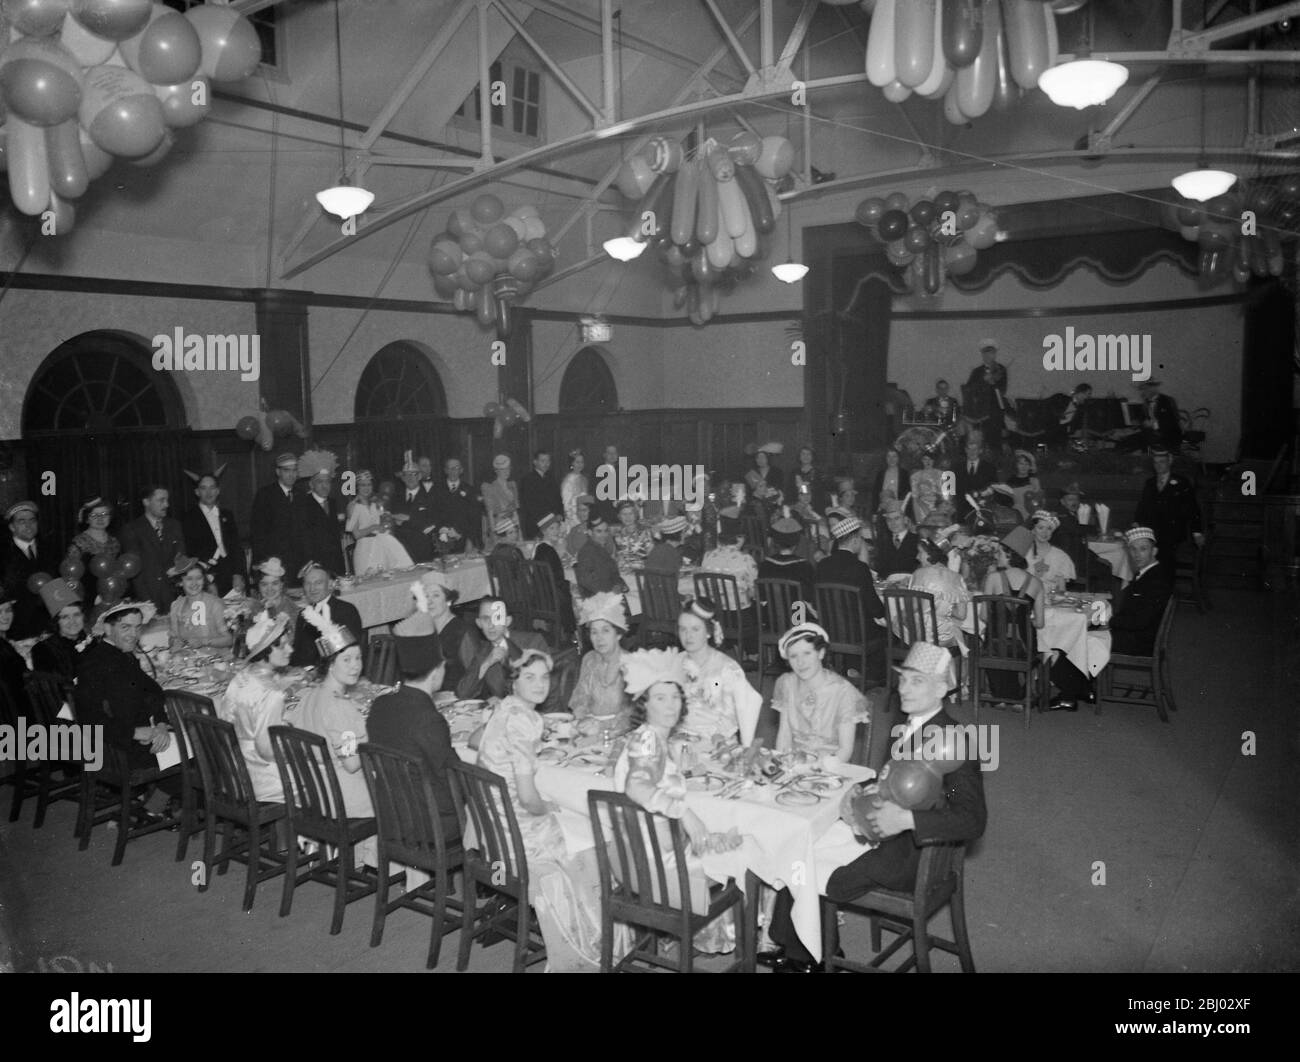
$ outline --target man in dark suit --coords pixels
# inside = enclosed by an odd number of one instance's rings
[[[876,887],[910,893],[915,887],[923,843],[969,842],[983,835],[987,817],[979,760],[966,756],[959,767],[943,776],[944,791],[936,808],[908,810],[886,799],[877,808],[874,786],[865,791],[852,788],[841,803],[841,814],[861,839],[873,834],[880,839],[877,846],[832,873],[827,884],[825,897],[838,902],[850,902]],[[924,748],[934,727],[944,734],[956,733],[946,728],[959,726],[943,708],[943,698],[952,685],[951,658],[946,650],[928,643],[916,643],[898,670],[901,708],[907,717],[906,729],[894,744],[895,753],[909,752],[914,759],[916,742]],[[820,971],[795,931],[791,916],[794,901],[788,889],[778,893],[768,934],[781,950],[759,957],[778,972],[799,973]]]
[[[973,369],[963,389],[963,402],[966,407],[966,415],[978,424],[983,433],[983,439],[995,455],[1000,454],[1007,404],[1008,373],[1004,365],[996,360],[998,345],[994,339],[984,339],[978,344],[982,363]]]
[[[149,485],[142,492],[143,514],[123,527],[120,537],[123,553],[134,553],[140,557],[140,570],[130,583],[134,599],[151,601],[160,613],[166,613],[177,592],[167,573],[174,563],[177,556],[184,554],[184,539],[180,522],[167,516],[170,504],[169,489],[159,485]]]
[[[1153,449],[1160,448],[1177,452],[1182,442],[1181,422],[1176,402],[1170,396],[1160,394],[1161,380],[1147,380],[1138,385],[1144,408],[1141,428],[1117,443],[1116,449],[1121,452],[1134,452],[1149,448]]]
[[[862,523],[855,515],[843,519],[832,522],[830,529],[835,545],[831,552],[815,565],[815,578],[817,583],[835,583],[856,586],[861,592],[863,606],[868,620],[873,622],[885,617],[883,605],[876,591],[870,568],[859,557]]]
[[[587,597],[599,592],[626,593],[627,587],[621,576],[615,559],[607,549],[613,537],[609,525],[598,512],[588,518],[588,537],[579,549],[575,562],[575,581],[581,596]]]
[[[434,559],[433,539],[425,532],[437,524],[434,493],[424,490],[421,485],[419,467],[408,450],[400,474],[403,485],[393,499],[391,511],[397,519],[394,535],[406,549],[414,563],[422,563]]]
[[[976,501],[982,502],[989,492],[991,485],[1000,479],[996,465],[982,456],[983,440],[977,433],[972,432],[967,438],[964,457],[956,464],[956,497],[954,501],[958,518],[963,520],[972,510],[967,495],[974,497]]]
[[[337,500],[332,495],[333,474],[322,469],[311,477],[309,493],[296,496],[293,513],[295,520],[299,555],[306,562],[315,562],[333,573],[341,573],[345,570],[342,543],[342,512]]]
[[[447,526],[457,531],[461,538],[449,546],[449,552],[462,552],[469,542],[482,549],[482,514],[478,491],[469,483],[463,479],[463,466],[458,457],[448,457],[444,463],[444,478],[432,484],[433,513],[438,527]]]
[[[197,477],[195,492],[199,504],[186,513],[181,521],[186,553],[198,559],[214,579],[217,592],[222,597],[234,587],[243,590],[245,583],[244,556],[233,514],[227,509],[218,507],[217,502],[220,490],[218,474],[207,474]]]
[[[1158,550],[1154,532],[1148,527],[1136,527],[1126,532],[1127,546],[1136,575],[1118,596],[1109,624],[1112,635],[1111,651],[1116,654],[1146,656],[1153,652],[1159,625],[1174,588],[1172,577],[1157,560]],[[1077,711],[1079,701],[1094,703],[1095,699],[1091,679],[1085,675],[1063,654],[1059,653],[1051,668],[1051,679],[1060,692],[1048,710]]]
[[[26,585],[33,574],[41,571],[55,578],[62,559],[51,541],[39,535],[39,517],[36,505],[30,501],[20,501],[9,507],[5,514],[9,533],[0,544],[0,580],[7,597],[13,601],[14,619],[8,636],[16,642],[45,632],[48,616],[39,593],[34,592]]]
[[[1191,538],[1199,549],[1204,540],[1202,518],[1194,486],[1187,478],[1172,474],[1172,454],[1162,446],[1151,449],[1154,476],[1146,481],[1135,514],[1135,522],[1154,530],[1160,564],[1172,578],[1178,547]]]
[[[366,648],[366,635],[356,606],[338,598],[332,591],[334,574],[319,564],[309,563],[299,574],[303,589],[305,605],[312,608],[331,624],[347,628],[354,635],[364,657]],[[315,642],[321,635],[321,631],[300,612],[297,617],[294,632],[293,652],[290,663],[294,667],[314,667],[321,658]]]
[[[279,557],[287,573],[287,585],[296,585],[296,573],[307,558],[300,555],[293,512],[296,490],[298,458],[287,451],[276,458],[276,482],[259,488],[254,497],[250,520],[252,563],[254,567],[270,557]]]
[[[919,543],[919,535],[911,529],[908,519],[896,501],[888,505],[884,513],[884,526],[877,535],[874,544],[876,573],[882,579],[894,574],[908,574],[918,569],[917,554]]]
[[[433,693],[441,688],[446,665],[440,653],[435,622],[427,613],[417,612],[393,626],[393,635],[402,684],[395,692],[378,697],[372,704],[367,720],[367,735],[371,743],[412,756],[419,761],[432,790],[435,804],[433,811],[440,821],[445,842],[450,846],[460,839],[460,826],[447,769],[449,764],[460,761],[452,745],[448,722],[434,705]]]
[[[550,473],[551,455],[548,451],[540,450],[534,454],[532,471],[520,481],[519,486],[522,533],[525,538],[530,540],[538,537],[538,521],[549,513],[563,513],[564,509],[558,484]]]
[[[456,689],[458,699],[503,697],[510,693],[510,685],[506,679],[503,666],[507,661],[517,659],[529,648],[547,652],[547,647],[541,635],[533,632],[511,630],[512,619],[507,605],[501,598],[485,597],[480,600],[476,622],[482,638],[468,631],[462,642],[460,653],[465,672]]]

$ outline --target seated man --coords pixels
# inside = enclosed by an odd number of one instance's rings
[[[1126,532],[1127,545],[1135,575],[1119,596],[1109,623],[1112,634],[1111,653],[1144,656],[1153,653],[1157,630],[1174,587],[1168,571],[1158,563],[1155,534],[1150,528],[1137,527]],[[1092,683],[1062,652],[1058,652],[1051,668],[1051,680],[1058,688],[1059,694],[1048,710],[1078,711],[1078,702],[1096,703]]]
[[[441,688],[446,666],[440,652],[435,621],[428,613],[416,612],[393,626],[394,643],[403,683],[396,691],[376,698],[367,719],[367,734],[370,741],[383,747],[408,754],[420,761],[432,790],[445,841],[450,847],[460,840],[460,825],[447,771],[448,765],[460,761],[452,746],[448,722],[434,706],[433,693]]]
[[[831,874],[824,895],[833,901],[849,902],[878,887],[910,893],[915,887],[923,842],[948,843],[974,840],[984,833],[987,815],[980,768],[977,761],[969,759],[943,777],[944,791],[939,807],[933,810],[907,810],[888,800],[875,807],[874,785],[861,792],[855,786],[845,797],[840,809],[859,839],[874,831],[881,839],[878,844]],[[958,725],[943,707],[943,699],[954,684],[949,653],[927,642],[914,645],[898,671],[900,703],[908,723],[893,748],[927,740],[931,727],[945,728]],[[790,917],[794,901],[788,889],[779,892],[768,932],[779,950],[761,955],[759,960],[783,973],[815,972],[821,970],[798,937]]]
[[[533,552],[533,562],[549,567],[559,600],[563,632],[572,632],[575,628],[574,613],[570,583],[566,575],[564,563],[559,551],[563,542],[563,518],[557,513],[547,513],[537,521],[541,539]]]
[[[818,562],[815,568],[816,583],[835,583],[855,586],[860,589],[867,619],[873,621],[883,621],[885,614],[883,605],[876,591],[870,567],[860,559],[862,523],[856,516],[850,516],[831,523],[830,532],[835,544],[830,554]]]
[[[685,515],[676,515],[661,521],[654,530],[658,540],[651,549],[643,564],[644,571],[677,577],[680,572],[683,560],[680,550],[684,536],[689,528],[689,523]]]
[[[921,411],[922,418],[943,425],[950,425],[956,423],[960,416],[960,404],[951,395],[949,382],[945,379],[939,379],[936,383],[936,394],[925,402]]]
[[[776,553],[765,558],[758,567],[758,577],[795,580],[800,582],[802,599],[810,603],[816,603],[813,585],[816,578],[813,565],[795,552],[803,534],[803,527],[786,506],[771,523],[771,539]]]
[[[501,698],[511,691],[502,668],[506,661],[520,657],[526,649],[548,652],[543,636],[533,632],[511,630],[513,619],[504,600],[494,597],[484,597],[479,602],[476,623],[483,637],[478,638],[471,632],[467,632],[462,640],[460,652],[464,673],[456,689],[457,698],[462,700],[492,697]]]
[[[895,502],[886,507],[883,518],[885,527],[875,538],[875,570],[878,576],[883,579],[896,574],[909,574],[915,569],[919,538],[918,534],[912,530],[908,519],[899,504]]]
[[[600,513],[591,515],[588,521],[588,538],[579,549],[574,566],[576,584],[582,596],[587,597],[600,592],[625,593],[628,589],[619,572],[616,561],[609,550],[613,538],[610,526]]]
[[[564,539],[565,545],[565,551],[568,555],[576,558],[582,546],[588,540],[587,525],[595,499],[589,494],[581,494],[574,501],[576,519],[569,527]],[[610,539],[611,551],[613,543]]]
[[[357,608],[335,595],[332,572],[310,560],[299,572],[306,608],[298,613],[294,631],[293,653],[290,663],[292,667],[315,667],[321,658],[315,643],[322,633],[306,614],[308,607],[323,623],[345,627],[352,632],[364,659],[366,647],[366,636]]]

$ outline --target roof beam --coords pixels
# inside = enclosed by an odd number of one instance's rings
[[[495,7],[515,32],[532,50],[561,85],[597,125],[605,124],[605,113],[583,93],[559,64],[551,58],[533,36],[529,34],[522,20],[518,19],[504,4],[492,2],[491,6]],[[602,72],[605,64],[602,56]]]
[[[1179,50],[1207,52],[1212,43],[1249,33],[1275,23],[1300,15],[1300,2],[1293,0],[1267,10],[1232,20],[1221,25],[1209,26],[1193,32],[1184,32],[1178,41],[1171,40],[1172,47]]]
[[[717,6],[716,0],[703,0],[704,4],[715,20],[725,39],[742,63],[749,75],[753,76],[757,72],[753,63],[748,54],[724,16]]]

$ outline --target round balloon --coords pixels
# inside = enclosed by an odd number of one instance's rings
[[[909,213],[912,220],[919,225],[925,226],[930,224],[936,215],[936,204],[932,201],[923,199],[917,201],[912,207]]]
[[[55,39],[29,38],[15,41],[0,53],[0,91],[8,108],[27,122],[43,127],[59,124],[75,116],[82,97],[82,70],[74,56]]]
[[[727,146],[728,153],[737,164],[753,166],[757,161],[761,153],[763,144],[762,139],[752,132],[747,130],[743,130],[733,135]]]
[[[1201,207],[1192,205],[1183,205],[1178,207],[1176,214],[1178,222],[1180,226],[1199,226],[1204,215]]]
[[[258,418],[250,415],[242,418],[237,422],[235,429],[236,433],[240,438],[251,441],[259,435],[260,425]]]
[[[115,559],[102,554],[92,556],[88,563],[87,567],[91,575],[98,579],[102,579],[108,575],[114,570],[115,564]]]
[[[149,20],[152,7],[151,0],[73,0],[72,15],[82,26],[97,36],[116,41],[122,41],[140,32]]]
[[[111,574],[99,580],[98,587],[99,593],[104,602],[109,604],[116,603],[126,591],[127,586],[126,577],[115,574]]]
[[[53,578],[49,574],[42,572],[32,573],[26,584],[29,591],[33,593],[39,593],[41,588]]]
[[[898,209],[888,209],[881,217],[877,227],[878,234],[882,240],[888,242],[901,239],[908,230],[909,226],[907,215]]]
[[[275,436],[286,436],[293,428],[293,417],[285,410],[272,410],[266,414],[265,420],[268,427]]]
[[[134,72],[122,67],[103,65],[86,70],[84,91],[78,119],[97,145],[112,155],[129,158],[140,158],[148,155],[158,147],[166,133],[162,104],[154,94],[152,87]]]
[[[141,571],[141,558],[137,553],[127,552],[120,555],[116,568],[117,572],[124,578],[134,578]]]
[[[502,223],[497,223],[487,230],[483,238],[485,251],[493,257],[499,259],[508,259],[518,246],[519,241],[516,233],[509,225]]]
[[[482,225],[489,225],[498,221],[505,213],[504,205],[498,197],[489,193],[485,193],[476,197],[471,205],[470,212],[473,220]]]
[[[465,259],[464,268],[466,274],[473,283],[480,285],[488,283],[496,273],[496,266],[491,256],[484,251],[479,251],[470,255]]]
[[[478,227],[467,209],[458,208],[450,215],[447,226],[447,231],[458,238],[468,231],[475,231]]]
[[[870,197],[862,201],[858,206],[855,212],[855,218],[862,226],[871,227],[876,225],[885,212],[884,200],[878,197]]]
[[[939,216],[947,212],[951,212],[955,213],[960,205],[960,200],[957,194],[951,191],[941,191],[933,200],[936,213]]]
[[[433,286],[436,293],[444,299],[448,299],[453,298],[455,294],[459,289],[457,284],[452,276],[435,274],[433,277]]]
[[[39,37],[48,36],[59,33],[71,6],[71,0],[4,0],[0,7],[0,24],[5,20],[22,34]]]
[[[167,128],[162,139],[154,150],[143,156],[126,160],[130,165],[145,168],[155,165],[169,154],[175,143],[174,134]]]
[[[537,254],[527,247],[518,247],[508,259],[507,268],[511,275],[521,281],[528,281],[536,278],[540,271],[541,265]]]
[[[889,243],[886,249],[887,258],[894,267],[905,267],[912,262],[914,258],[913,252],[909,252],[901,239]]]
[[[76,58],[83,67],[88,67],[106,63],[113,55],[117,47],[116,42],[97,36],[86,29],[74,18],[67,18],[63,22],[59,35],[59,40]],[[65,1],[70,7],[70,0]]]
[[[164,120],[169,128],[181,128],[195,125],[211,112],[211,86],[208,78],[202,74],[177,83],[169,85],[157,84],[153,86],[154,93],[162,104]]]
[[[997,229],[997,219],[992,213],[984,213],[974,225],[966,232],[966,239],[975,249],[980,250],[991,248],[996,243]]]
[[[908,228],[903,238],[904,246],[913,253],[920,253],[931,245],[932,239],[928,231],[924,226],[917,224]]]
[[[81,561],[74,557],[68,557],[59,565],[59,574],[66,579],[79,580],[85,573],[85,567]]]
[[[887,211],[892,210],[906,213],[909,208],[909,201],[907,196],[899,191],[891,194],[885,198],[885,208]]]
[[[201,61],[199,69],[213,81],[219,83],[242,80],[254,74],[261,59],[261,46],[255,29],[246,17],[229,7],[210,4],[204,4],[187,9],[185,15],[198,35],[201,47]]]
[[[792,167],[794,159],[794,148],[786,138],[781,136],[769,136],[762,139],[759,157],[753,165],[760,175],[770,180],[776,180],[786,175]]]
[[[429,264],[431,271],[437,275],[449,275],[455,273],[463,260],[463,254],[457,243],[450,239],[444,238],[434,242],[430,251]]]
[[[649,189],[654,180],[655,175],[648,161],[642,155],[633,155],[622,163],[616,178],[616,183],[620,191],[628,199],[639,200]]]
[[[976,250],[970,245],[963,241],[943,248],[943,259],[946,270],[951,276],[962,276],[972,271],[977,263],[978,256]]]
[[[483,243],[483,237],[478,231],[464,231],[459,238],[458,242],[461,249],[466,255],[476,254],[482,252],[484,248]]]
[[[541,218],[534,216],[523,218],[525,230],[521,239],[529,240],[539,239],[545,237],[546,233],[546,227]]]
[[[181,12],[157,4],[151,9],[150,21],[141,32],[121,42],[119,49],[128,66],[151,83],[159,85],[173,85],[190,78],[198,71],[202,60],[202,48],[198,33],[194,26]]]

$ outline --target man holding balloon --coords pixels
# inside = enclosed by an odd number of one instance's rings
[[[915,643],[898,671],[900,704],[908,722],[893,747],[894,755],[882,770],[878,785],[854,786],[845,797],[841,812],[859,840],[874,847],[833,872],[824,893],[833,902],[851,902],[875,887],[907,892],[914,888],[923,844],[972,841],[984,833],[987,815],[980,769],[977,760],[957,758],[950,741],[944,748],[944,759],[917,759],[913,751],[923,738],[928,749],[933,727],[944,735],[955,735],[957,723],[944,709],[943,700],[953,684],[951,655],[947,650],[929,643]],[[788,889],[779,892],[768,932],[780,951],[759,957],[780,973],[821,972],[821,964],[816,963],[797,936],[790,916],[794,901]]]
[[[132,578],[131,589],[134,599],[152,602],[160,613],[167,611],[176,595],[172,581],[166,574],[177,556],[184,554],[184,538],[180,522],[167,516],[170,503],[170,491],[161,485],[147,485],[141,493],[143,514],[125,526],[120,536],[124,552],[139,558],[139,568]]]

